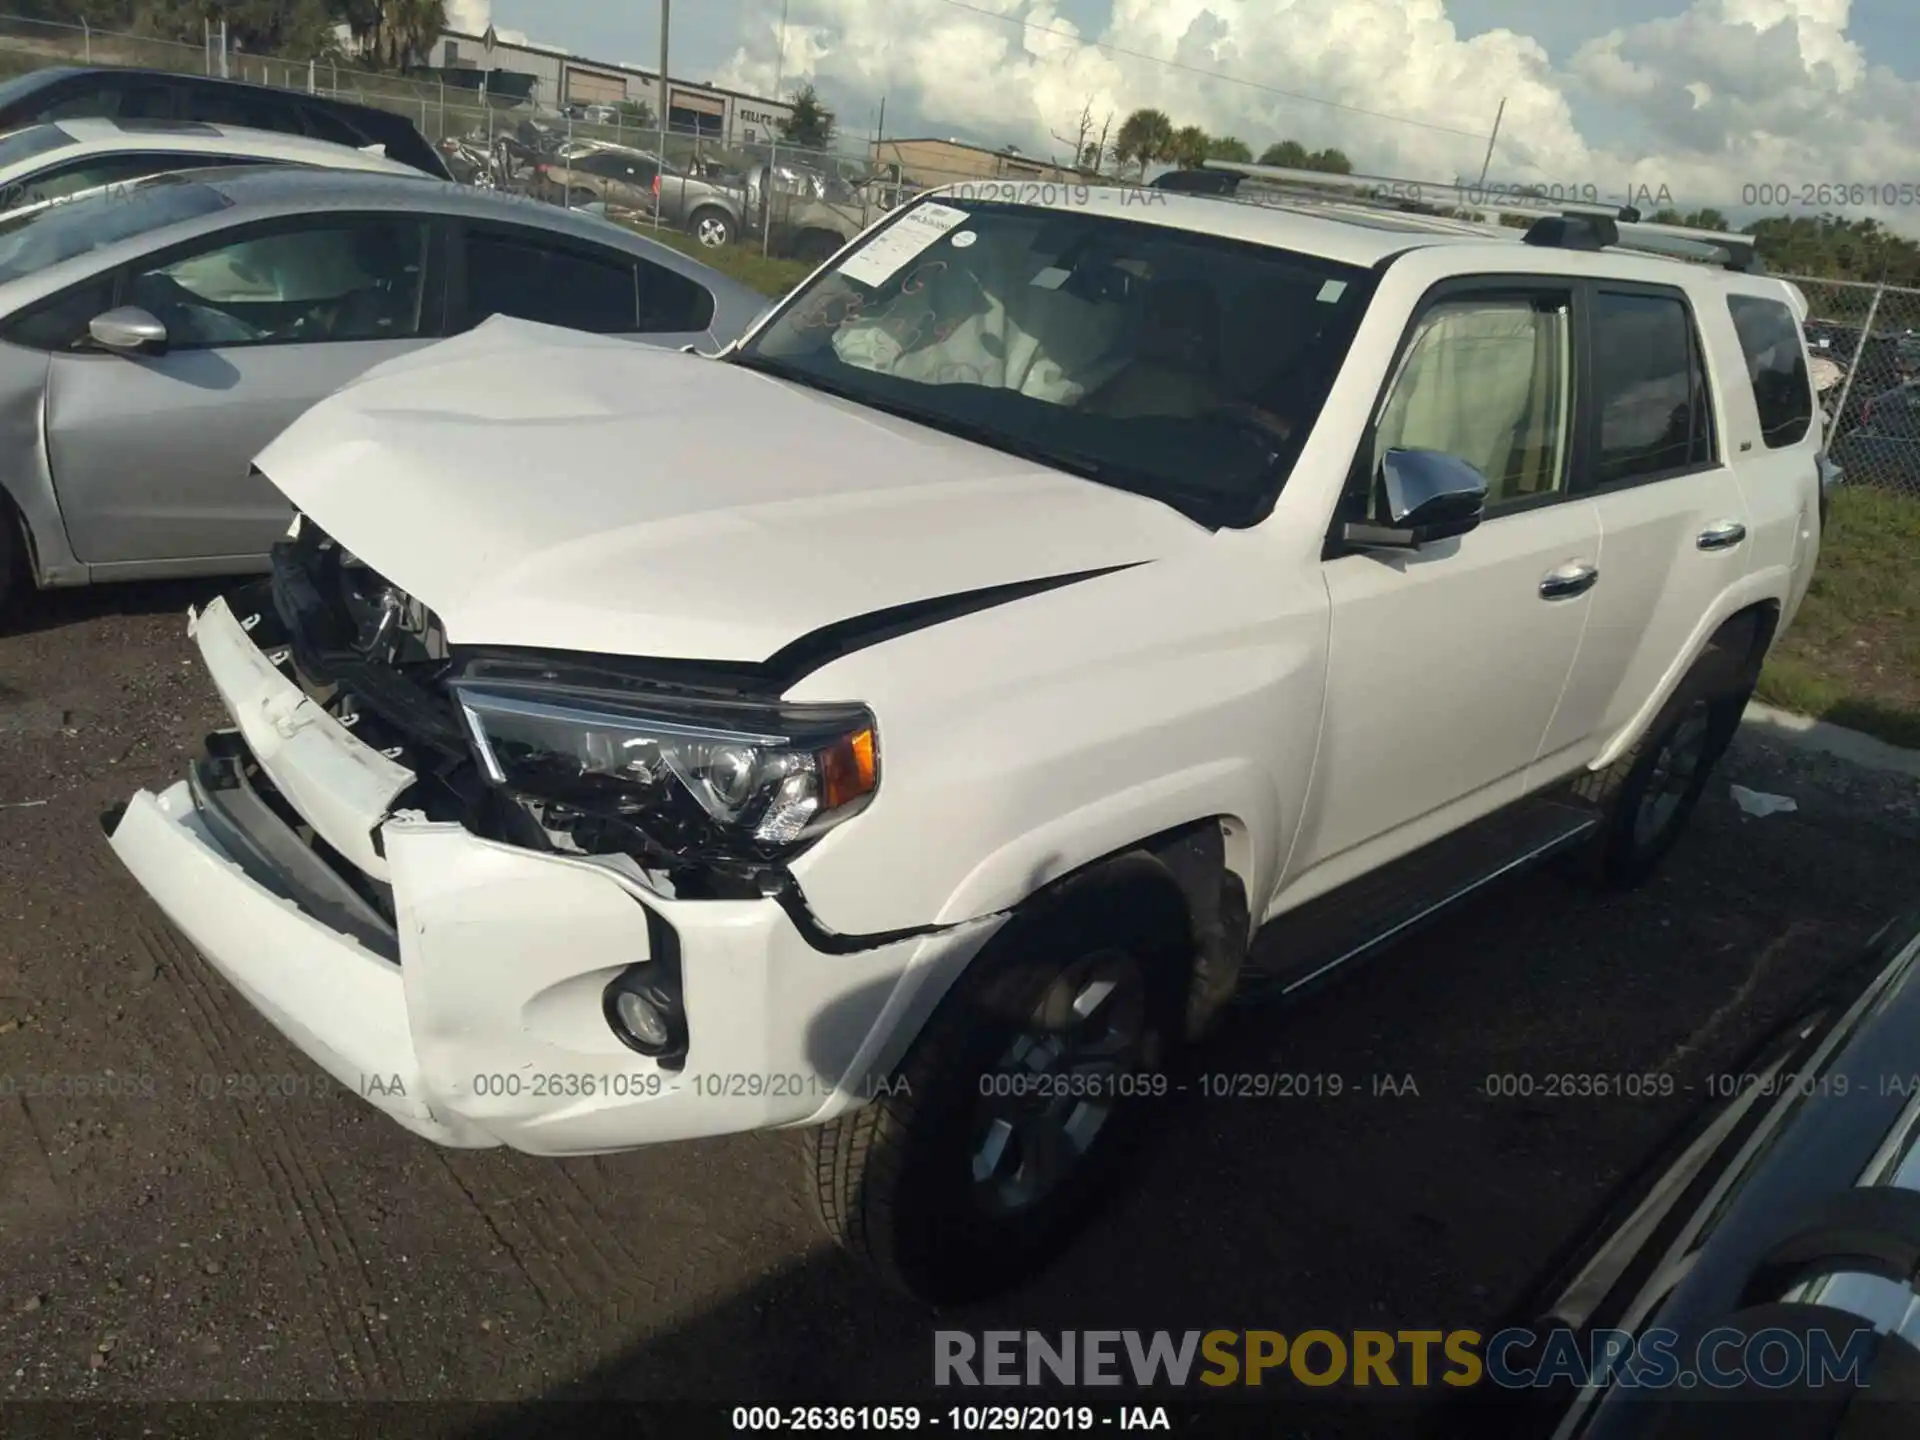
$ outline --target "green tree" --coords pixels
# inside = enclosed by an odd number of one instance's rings
[[[1704,208],[1686,214],[1670,207],[1661,209],[1646,217],[1649,223],[1669,225],[1726,232],[1732,231],[1730,223],[1722,212],[1710,207]]]
[[[794,92],[791,102],[792,114],[780,123],[782,138],[799,147],[822,150],[830,146],[836,132],[836,118],[820,99],[814,85],[809,81]]]
[[[1295,140],[1289,139],[1270,144],[1260,157],[1259,163],[1279,167],[1322,171],[1328,173],[1351,174],[1353,168],[1350,160],[1343,152],[1331,147],[1317,152],[1311,151]]]
[[[1236,136],[1209,136],[1206,147],[1206,158],[1241,163],[1253,162],[1253,154],[1249,146]]]
[[[341,0],[347,22],[365,60],[376,69],[393,71],[428,53],[434,41],[446,30],[445,0]]]
[[[1208,157],[1210,138],[1200,126],[1187,125],[1174,132],[1170,139],[1163,158],[1186,168],[1199,168]]]
[[[1258,163],[1268,166],[1301,169],[1307,168],[1311,155],[1299,142],[1288,139],[1271,144],[1261,153]]]
[[[1112,143],[1112,155],[1121,166],[1134,162],[1144,169],[1147,164],[1168,158],[1174,135],[1173,123],[1163,111],[1144,107],[1129,114],[1123,122]]]

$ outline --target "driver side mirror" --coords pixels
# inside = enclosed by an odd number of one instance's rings
[[[95,343],[107,350],[128,355],[163,353],[168,345],[168,333],[164,323],[148,311],[136,306],[123,306],[94,317],[89,326],[89,334]]]
[[[1365,522],[1347,522],[1341,529],[1342,540],[1361,549],[1416,549],[1439,540],[1464,534],[1476,528],[1484,517],[1489,487],[1486,477],[1472,464],[1446,452],[1421,449],[1390,449],[1384,457],[1375,489],[1378,513]]]

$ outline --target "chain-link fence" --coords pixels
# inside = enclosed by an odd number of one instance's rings
[[[1799,287],[1810,302],[1806,333],[1829,437],[1828,454],[1843,473],[1840,483],[1894,491],[1920,498],[1920,290],[1806,277],[1781,276]]]

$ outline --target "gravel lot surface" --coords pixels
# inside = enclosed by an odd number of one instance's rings
[[[795,1136],[748,1136],[573,1162],[437,1149],[411,1138],[311,1067],[186,947],[105,848],[98,815],[139,787],[170,784],[220,715],[185,638],[181,611],[209,587],[159,585],[46,597],[0,646],[0,1348],[0,1398],[517,1399],[564,1392],[697,1400],[925,1398],[936,1323],[976,1329],[1454,1327],[1495,1318],[1617,1182],[1705,1097],[1705,1086],[1894,911],[1920,902],[1920,784],[1743,738],[1667,869],[1639,893],[1602,900],[1545,873],[1520,878],[1299,1006],[1243,1011],[1206,1058],[1209,1070],[1341,1076],[1339,1099],[1170,1099],[1145,1173],[1063,1262],[1018,1295],[945,1318],[876,1291],[823,1241],[803,1200]],[[1487,1076],[1658,1072],[1676,1077],[1672,1100],[1495,1098]],[[1728,798],[1730,781],[1797,800],[1797,812],[1751,819]],[[1390,1076],[1409,1093],[1375,1097],[1371,1077]]]

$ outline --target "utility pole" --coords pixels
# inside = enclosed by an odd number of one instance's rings
[[[1503,96],[1496,115],[1479,179],[1479,186],[1484,187],[1506,103],[1506,97]]]
[[[654,225],[657,230],[661,223],[661,209],[665,185],[667,157],[667,141],[671,103],[669,72],[670,0],[660,0],[660,39],[659,50],[660,96],[659,153],[655,188]]]
[[[777,118],[775,128],[769,136],[769,157],[762,185],[762,256],[770,255],[771,232],[775,221],[774,203],[775,185],[778,166],[778,150],[779,132]],[[784,80],[784,56],[790,0],[782,0],[781,18],[777,38],[776,75],[773,97],[776,103],[780,102]]]

